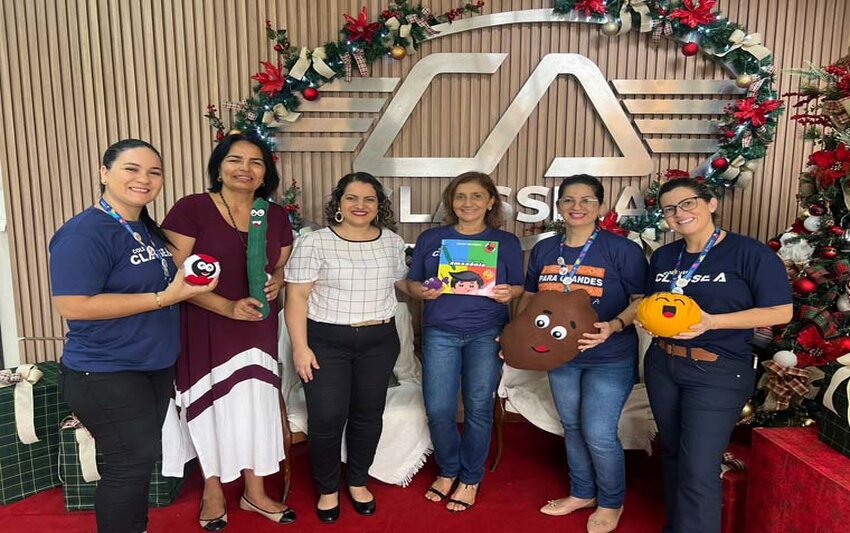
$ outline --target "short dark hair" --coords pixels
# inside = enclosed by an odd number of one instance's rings
[[[484,173],[475,171],[471,171],[460,174],[456,177],[447,185],[442,194],[442,199],[445,210],[444,224],[451,225],[457,224],[458,219],[452,207],[455,193],[458,187],[463,184],[472,182],[476,183],[485,189],[491,197],[495,199],[493,206],[485,215],[484,221],[487,226],[494,228],[500,228],[504,222],[504,219],[501,199],[496,186],[490,176]]]
[[[562,197],[566,188],[572,185],[580,184],[589,186],[593,191],[595,197],[596,197],[600,204],[604,201],[604,188],[599,179],[588,174],[578,174],[564,178],[558,188],[558,200]]]
[[[273,197],[280,183],[280,178],[269,146],[255,135],[249,133],[239,132],[226,135],[217,145],[210,156],[207,168],[210,185],[208,191],[213,192],[220,192],[223,183],[219,180],[221,164],[236,142],[247,142],[256,146],[260,149],[266,167],[263,183],[254,193],[254,198],[269,198]]]
[[[707,201],[717,197],[710,188],[703,182],[690,177],[683,177],[669,180],[660,186],[658,193],[658,201],[665,194],[679,188],[689,188],[697,196]]]
[[[395,231],[395,221],[391,203],[385,192],[383,187],[379,181],[371,174],[364,172],[354,172],[345,175],[338,182],[334,188],[329,199],[325,205],[325,217],[326,223],[330,226],[334,226],[339,224],[334,217],[339,209],[341,200],[347,186],[354,182],[359,182],[371,185],[375,191],[378,201],[378,212],[376,218],[372,221],[372,225],[379,227],[383,227]]]
[[[451,287],[454,288],[458,282],[476,282],[481,289],[484,285],[484,281],[482,277],[477,273],[473,271],[462,271],[460,272],[451,272],[449,273],[452,279],[450,283]]]
[[[115,161],[123,152],[137,148],[145,148],[150,150],[156,154],[158,158],[162,161],[162,157],[159,151],[151,144],[145,141],[138,139],[131,138],[118,141],[109,146],[104,153],[101,160],[101,164],[110,170]],[[157,236],[164,242],[170,245],[172,244],[158,224],[153,219],[150,215],[147,206],[143,206],[140,213],[140,219],[150,232]],[[101,196],[105,191],[105,184],[101,183],[100,188]]]

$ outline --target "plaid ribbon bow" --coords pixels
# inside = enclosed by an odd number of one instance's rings
[[[23,376],[17,372],[13,372],[7,369],[2,369],[4,370],[0,370],[0,384],[8,386],[13,385],[19,383],[23,380]]]
[[[788,408],[791,400],[794,395],[803,396],[809,392],[809,382],[811,375],[810,370],[794,367],[785,367],[772,360],[768,360],[762,363],[767,372],[767,382],[765,386],[769,393],[774,396],[775,404],[775,410],[780,411]]]
[[[424,31],[430,35],[434,35],[438,33],[438,31],[431,27],[427,21],[432,17],[432,13],[430,9],[424,6],[421,11],[421,16],[417,14],[410,14],[405,17],[409,23],[418,25],[424,29]]]
[[[96,444],[90,433],[75,415],[70,415],[61,422],[60,429],[65,430],[74,430],[75,434],[75,439],[78,445],[78,457],[84,481],[89,482],[98,481],[100,477],[97,467],[96,458]]]
[[[747,96],[749,98],[757,96],[758,92],[762,85],[774,76],[775,72],[775,66],[772,64],[765,68],[764,68],[762,73],[752,76],[753,80],[748,89]]]

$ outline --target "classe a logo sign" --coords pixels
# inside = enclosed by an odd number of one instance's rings
[[[529,180],[543,185],[530,185],[515,191],[508,187],[498,188],[507,201],[507,219],[532,224],[557,215],[552,189],[558,182],[546,183],[546,178],[560,178],[580,173],[604,177],[647,176],[658,170],[650,154],[677,154],[712,153],[717,149],[715,116],[721,115],[731,96],[744,93],[732,80],[610,80],[591,59],[577,53],[551,53],[543,55],[486,138],[471,157],[407,157],[391,155],[393,144],[436,77],[447,74],[494,75],[505,63],[508,53],[435,53],[419,58],[403,80],[398,78],[361,78],[346,82],[337,81],[323,87],[323,93],[372,93],[368,96],[344,97],[327,96],[302,105],[301,112],[360,113],[358,118],[304,118],[291,125],[285,125],[277,146],[283,151],[360,152],[353,161],[354,170],[368,172],[379,177],[427,178],[452,177],[466,171],[494,172],[536,108],[558,76],[572,76],[620,153],[615,157],[553,157],[543,175]],[[585,19],[553,15],[551,8],[487,15],[455,22],[432,38],[493,26],[523,22],[589,22]],[[400,223],[424,223],[442,219],[441,206],[435,206],[431,213],[412,213],[412,188],[406,185],[393,192]],[[621,214],[642,214],[644,206],[639,187],[627,186],[614,207]],[[321,132],[343,135],[317,138],[285,138],[286,132]],[[550,117],[566,128],[572,122],[566,117]],[[698,116],[683,121],[675,115]],[[513,200],[524,209],[515,213]]]

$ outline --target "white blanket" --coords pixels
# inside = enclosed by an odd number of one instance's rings
[[[421,389],[421,364],[414,354],[412,317],[405,303],[399,303],[395,317],[401,348],[394,370],[399,386],[388,389],[386,406],[383,418],[383,429],[373,464],[369,471],[370,476],[387,483],[407,486],[417,472],[424,464],[432,449]],[[280,317],[280,330],[279,355],[282,366],[282,389],[286,403],[289,424],[293,432],[308,432],[308,421],[303,389],[299,377],[295,373],[292,361],[292,350],[281,310]],[[343,445],[342,460],[347,459]]]

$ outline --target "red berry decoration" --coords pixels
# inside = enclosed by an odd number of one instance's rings
[[[681,49],[681,51],[684,56],[689,57],[696,55],[699,51],[699,47],[696,43],[690,42],[684,44]]]
[[[829,228],[830,233],[837,236],[842,236],[844,233],[844,229],[840,226],[834,225]]]
[[[818,252],[821,257],[825,259],[833,259],[839,254],[836,248],[832,246],[823,246]]]
[[[782,245],[780,241],[776,239],[772,239],[767,242],[767,244],[773,251],[778,252]]]
[[[824,207],[818,204],[813,204],[809,207],[809,211],[811,215],[817,216],[821,216],[825,214],[826,210]]]
[[[654,196],[650,196],[646,198],[646,204],[649,206],[654,206],[656,203],[656,199]]]
[[[312,87],[307,87],[301,92],[304,98],[309,101],[313,101],[317,99],[319,95],[318,90]]]
[[[724,157],[720,157],[712,160],[711,164],[712,168],[716,170],[723,171],[727,169],[729,165],[729,160]]]
[[[736,136],[736,132],[732,130],[728,130],[724,132],[725,137],[729,139],[731,139],[735,137]]]
[[[817,284],[813,281],[805,277],[801,277],[803,278],[799,278],[793,282],[793,287],[795,291],[801,294],[809,294],[813,292],[817,289]]]

